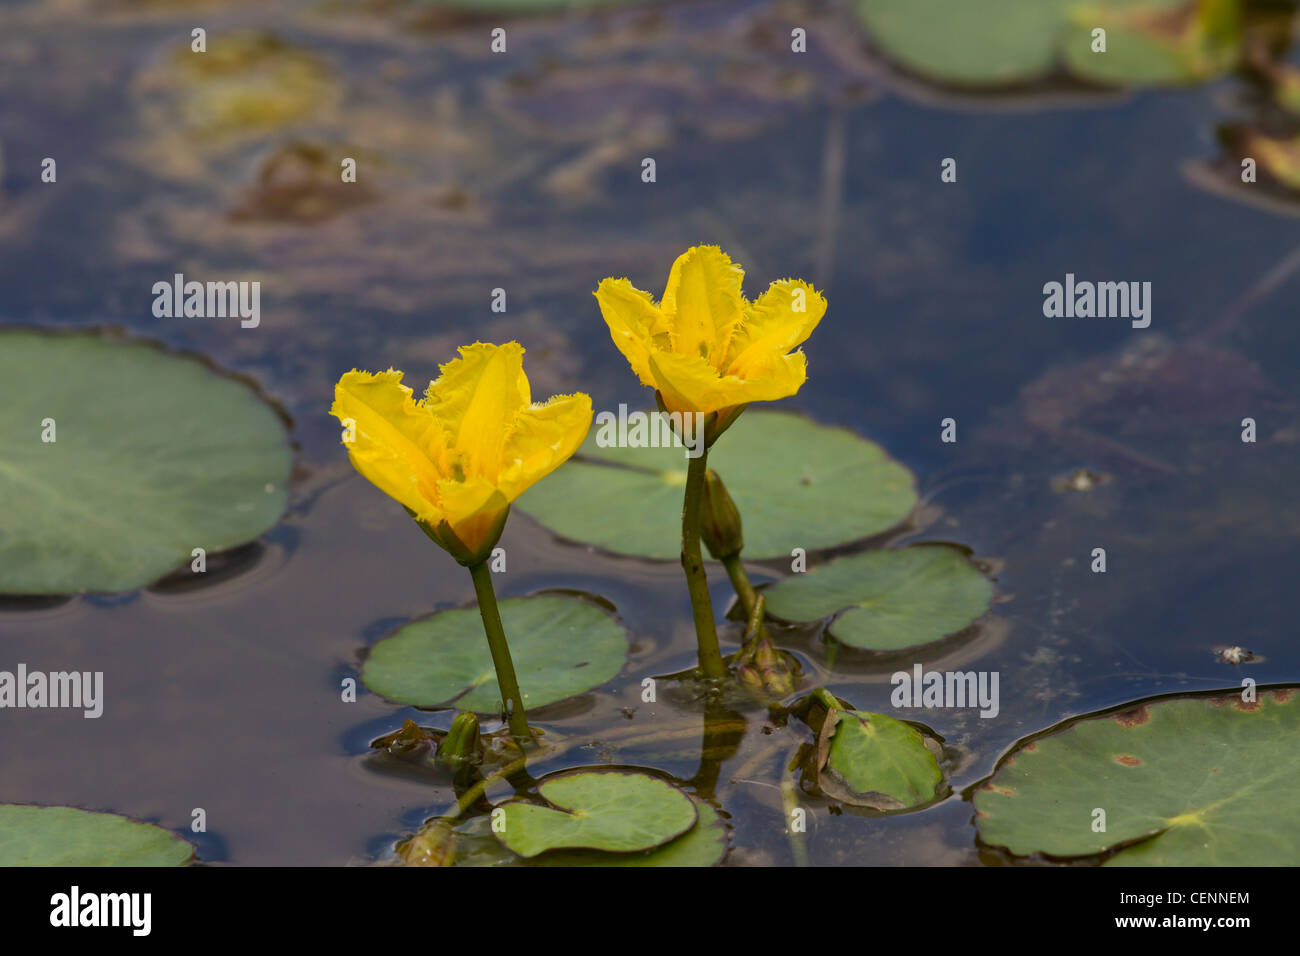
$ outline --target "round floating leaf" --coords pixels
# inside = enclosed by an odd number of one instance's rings
[[[1088,856],[1119,848],[1106,865],[1215,866],[1295,864],[1300,854],[1300,693],[1291,690],[1259,691],[1257,702],[1242,702],[1240,695],[1165,699],[1141,704],[1124,712],[1087,716],[1019,746],[973,795],[980,839],[1017,855],[1044,854],[1055,857]],[[1105,832],[1095,832],[1096,810],[1105,811]]]
[[[1241,39],[1240,0],[1110,0],[1105,5],[1083,4],[1070,10],[1070,30],[1064,44],[1065,59],[1071,71],[1079,77],[1108,84],[1159,85],[1187,83],[1215,77],[1236,65]],[[1093,52],[1093,29],[1106,30],[1106,52]]]
[[[499,609],[526,708],[537,708],[596,688],[620,673],[629,645],[624,628],[596,606],[577,598],[555,594],[501,600]],[[410,623],[375,644],[365,663],[361,677],[369,689],[393,701],[426,708],[449,705],[482,713],[498,713],[502,701],[478,608],[443,611]]]
[[[888,56],[910,71],[939,82],[958,86],[991,87],[1025,83],[1045,78],[1062,64],[1083,78],[1112,84],[1185,82],[1216,75],[1231,67],[1236,58],[1240,30],[1236,0],[1017,0],[858,0],[858,14],[872,37]],[[1106,29],[1106,52],[1093,53],[1093,29]]]
[[[120,592],[142,587],[191,560],[193,548],[215,551],[248,543],[274,525],[285,508],[291,456],[281,418],[244,383],[216,373],[197,359],[170,354],[153,345],[86,334],[66,335],[0,330],[0,378],[5,384],[5,401],[0,406],[0,500],[8,505],[0,540],[0,594],[53,594],[83,591]]]
[[[114,814],[94,812],[68,807],[46,807],[23,805],[0,805],[0,866],[177,866],[187,864],[193,858],[193,846],[173,833],[155,825],[135,821]]]
[[[880,802],[880,809],[907,809],[933,801],[939,795],[944,779],[935,754],[926,744],[926,738],[913,726],[883,714],[853,710],[836,710],[838,719],[830,739],[828,758],[819,781],[824,792],[862,805],[862,795],[882,794],[898,806]],[[848,788],[848,794],[841,793],[833,778],[828,780],[826,770],[832,771]]]
[[[957,0],[858,0],[857,12],[872,37],[887,55],[908,69],[939,82],[966,85],[1002,85],[1035,78],[1048,72],[1056,61],[1056,38],[1068,0],[987,0],[978,4]]]
[[[948,790],[937,758],[942,751],[938,739],[923,733],[913,725],[882,714],[849,709],[822,687],[797,703],[794,712],[813,728],[818,741],[806,757],[805,770],[824,794],[849,804],[883,810],[907,810],[932,802]]]
[[[497,835],[504,845],[522,857],[531,858],[549,850],[586,849],[624,853],[649,850],[674,840],[696,826],[698,815],[695,803],[682,792],[662,779],[643,774],[619,771],[596,771],[560,774],[540,784],[539,793],[551,806],[512,801],[503,805],[503,828]]]
[[[492,836],[488,816],[477,817],[458,828],[456,865],[488,866],[495,865],[636,867],[710,867],[721,861],[727,852],[726,828],[720,816],[708,803],[691,796],[699,816],[696,825],[684,834],[654,849],[627,853],[610,853],[593,850],[554,850],[525,861],[512,853]]]
[[[727,852],[726,828],[720,816],[711,806],[695,797],[690,797],[699,816],[696,825],[683,835],[657,848],[646,851],[616,854],[587,850],[559,850],[542,855],[532,861],[533,865],[567,867],[580,866],[647,867],[710,867],[721,861]]]
[[[830,626],[830,634],[845,645],[873,651],[894,651],[929,643],[962,630],[987,611],[994,590],[990,581],[956,548],[926,544],[896,550],[871,551],[836,559],[822,567],[784,579],[765,591],[767,608],[776,617],[792,621],[815,621],[848,607]]]
[[[747,410],[710,450],[709,465],[721,476],[742,517],[746,557],[756,559],[788,556],[793,548],[821,549],[876,535],[900,523],[916,504],[915,482],[911,473],[876,445],[845,429],[820,425],[793,413]],[[600,447],[602,425],[595,425],[577,457],[521,497],[519,507],[562,536],[620,553],[663,559],[674,558],[680,554],[680,524],[687,465],[684,447]]]

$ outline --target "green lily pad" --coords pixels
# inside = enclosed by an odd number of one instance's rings
[[[1004,848],[1014,855],[1044,854],[1061,858],[1088,856],[1116,850],[1105,865],[1176,866],[1295,864],[1300,857],[1300,696],[1294,688],[1258,692],[1258,702],[1243,702],[1240,695],[1157,699],[1126,710],[1087,716],[1018,746],[973,794],[977,830],[984,844]],[[1099,811],[1104,811],[1104,832],[1094,831]]]
[[[773,616],[790,621],[814,621],[848,608],[830,624],[829,633],[840,642],[859,649],[892,652],[936,641],[965,629],[987,611],[994,590],[991,582],[957,549],[940,545],[920,545],[896,550],[872,551],[835,559],[828,564],[782,580],[765,591],[767,608]]]
[[[583,849],[622,853],[652,850],[680,837],[696,826],[699,815],[695,803],[684,793],[658,777],[623,771],[589,771],[558,774],[539,784],[539,793],[551,806],[512,801],[501,806],[504,816],[502,830],[496,834],[503,844],[518,855],[529,859],[549,850]]]
[[[878,793],[896,801],[899,809],[914,807],[935,800],[943,783],[943,775],[935,755],[926,745],[926,738],[913,726],[883,714],[854,710],[842,710],[831,740],[826,769],[833,771],[851,790],[855,803],[860,795]],[[827,789],[827,782],[822,782],[823,791]]]
[[[554,850],[526,860],[512,853],[491,835],[489,817],[477,817],[457,828],[458,840],[455,864],[477,866],[516,865],[570,867],[579,866],[626,867],[709,867],[721,862],[727,851],[726,827],[716,810],[706,802],[690,795],[698,815],[697,824],[684,834],[658,847],[649,850],[624,853],[611,853],[592,850]]]
[[[23,805],[0,805],[0,867],[25,866],[177,866],[189,863],[193,857],[193,846],[165,828],[109,813],[93,812],[70,807],[50,807]]]
[[[33,594],[131,591],[193,561],[192,550],[201,547],[209,554],[254,540],[277,522],[286,505],[291,456],[284,425],[278,415],[246,384],[215,372],[200,360],[168,353],[153,345],[92,334],[50,334],[4,329],[0,333],[0,380],[5,382],[5,400],[0,407],[0,500],[8,505],[0,541],[0,594]]]
[[[626,630],[601,609],[579,598],[557,595],[539,595],[500,601],[499,610],[526,709],[539,707],[594,689],[618,675],[629,651]],[[451,706],[482,713],[499,713],[501,698],[480,614],[477,607],[439,612],[405,625],[372,647],[361,675],[366,687],[392,701],[422,707]]]
[[[1022,84],[1046,78],[1062,65],[1081,78],[1109,84],[1166,84],[1210,78],[1231,68],[1238,54],[1240,28],[1236,0],[982,0],[858,0],[857,13],[877,44],[901,66],[926,78],[954,86],[993,87]],[[1092,52],[1092,29],[1107,30],[1106,52]]]
[[[742,517],[746,558],[789,557],[793,548],[821,549],[880,534],[906,519],[917,501],[914,476],[878,446],[843,428],[820,425],[794,413],[749,410],[719,439],[709,454],[709,464],[722,478]],[[600,425],[592,429],[578,456],[522,496],[518,507],[560,535],[619,553],[662,559],[679,557],[681,517],[687,462],[683,448],[599,447]]]
[[[909,810],[932,802],[948,791],[938,758],[942,751],[938,740],[921,732],[916,726],[882,714],[848,708],[822,688],[810,694],[812,705],[805,715],[817,734],[817,743],[809,758],[816,785],[829,797],[854,805],[887,811]]]

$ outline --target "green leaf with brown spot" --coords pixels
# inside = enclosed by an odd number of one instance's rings
[[[1182,866],[1295,865],[1300,859],[1300,694],[1295,689],[1258,690],[1258,702],[1243,702],[1240,694],[1155,699],[1124,710],[1083,717],[1017,747],[972,797],[981,841],[1019,856],[1042,854],[1063,858],[1090,856],[1116,850],[1105,865]],[[1105,832],[1093,828],[1097,809],[1105,812]]]

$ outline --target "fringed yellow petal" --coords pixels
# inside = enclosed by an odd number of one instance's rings
[[[356,470],[386,493],[417,513],[436,511],[436,503],[426,500],[420,492],[421,486],[431,486],[437,477],[431,458],[439,453],[443,443],[443,431],[435,419],[413,399],[411,389],[401,383],[403,373],[391,370],[375,374],[354,370],[343,375],[337,384],[331,413],[345,426],[344,441]]]
[[[494,483],[500,468],[504,444],[518,412],[530,404],[529,385],[522,369],[523,347],[515,341],[499,346],[479,342],[460,349],[460,358],[440,366],[442,374],[428,388],[423,406],[449,429],[457,454],[452,461],[463,469],[463,478],[482,477]]]
[[[703,357],[660,352],[650,354],[650,362],[660,396],[668,412],[700,412],[705,414],[749,401],[744,395],[745,383],[736,377],[723,378]]]
[[[750,376],[744,379],[743,386],[744,402],[763,401],[773,401],[796,394],[806,380],[806,357],[802,350],[788,355],[781,355],[770,360],[766,366],[754,370]]]
[[[773,365],[774,361],[804,342],[819,323],[826,310],[826,300],[811,285],[801,280],[786,279],[772,283],[768,290],[753,303],[747,306],[744,324],[733,338],[730,350],[731,356],[725,371],[747,380]]]
[[[578,394],[554,397],[544,404],[533,405],[519,414],[515,428],[507,440],[499,485],[507,500],[512,502],[529,487],[548,474],[573,455],[586,437],[593,417],[591,398],[585,394]]]
[[[399,502],[422,520],[435,524],[442,518],[442,513],[436,502],[436,496],[426,489],[434,487],[422,481],[411,471],[407,462],[395,454],[377,446],[365,451],[349,450],[349,458],[354,468],[365,478],[385,493]]]
[[[716,246],[695,246],[679,256],[672,267],[661,305],[657,310],[650,296],[632,287],[625,279],[605,279],[595,293],[616,345],[626,357],[642,383],[656,389],[669,411],[706,413],[725,410],[752,402],[779,399],[796,393],[806,379],[806,360],[802,353],[791,353],[810,336],[828,308],[825,298],[807,282],[790,278],[775,282],[751,305],[742,295],[743,270]]]
[[[595,292],[601,312],[616,346],[628,361],[633,371],[644,385],[653,385],[648,362],[648,353],[655,345],[656,336],[663,340],[663,347],[667,348],[667,322],[649,293],[636,289],[627,278],[605,278]]]
[[[706,358],[716,369],[727,353],[731,337],[744,319],[744,301],[741,293],[744,271],[716,246],[695,246],[674,261],[660,308],[670,323],[673,351],[680,354]]]
[[[531,405],[529,384],[522,370],[523,347],[514,342],[501,346],[479,343],[460,349],[460,358],[442,366],[442,376],[430,385],[423,403],[414,402],[410,389],[401,384],[402,373],[391,370],[377,375],[352,370],[339,381],[332,413],[354,432],[354,440],[346,441],[352,463],[360,473],[406,507],[434,539],[467,565],[483,560],[499,536],[513,498],[571,456],[584,439],[593,417],[589,395],[560,396],[545,404]]]

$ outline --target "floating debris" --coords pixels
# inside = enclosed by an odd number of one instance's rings
[[[1087,468],[1078,468],[1066,475],[1058,476],[1052,480],[1053,491],[1062,492],[1089,492],[1098,486],[1110,482],[1111,475],[1094,471]]]
[[[1235,666],[1243,663],[1252,662],[1259,659],[1251,651],[1239,646],[1231,646],[1218,649],[1216,657],[1220,662],[1231,664]]]
[[[363,182],[344,182],[341,176],[341,164],[348,151],[295,140],[280,147],[263,162],[259,170],[256,184],[243,194],[228,216],[235,221],[282,221],[302,223],[321,222],[357,206],[373,201],[377,196],[376,192]]]

